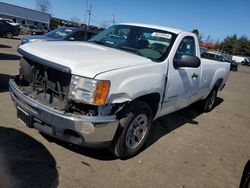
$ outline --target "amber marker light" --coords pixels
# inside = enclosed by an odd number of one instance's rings
[[[110,86],[110,81],[98,81],[98,83],[97,83],[94,97],[93,102],[96,105],[104,105],[106,102],[107,97],[109,92]]]

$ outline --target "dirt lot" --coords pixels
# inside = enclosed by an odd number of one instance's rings
[[[143,152],[131,159],[124,161],[115,158],[106,150],[94,150],[72,146],[48,138],[37,131],[26,127],[16,119],[16,111],[9,95],[8,88],[8,77],[17,73],[19,68],[18,61],[19,57],[15,50],[19,40],[9,40],[0,38],[0,188],[6,181],[12,187],[111,187],[213,187],[238,187],[245,163],[250,159],[250,67],[239,67],[239,72],[231,72],[226,88],[219,95],[218,105],[212,112],[200,114],[193,107],[189,107],[176,113],[164,117],[154,122],[153,131]]]

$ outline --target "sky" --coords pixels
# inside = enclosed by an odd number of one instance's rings
[[[202,35],[205,41],[209,34],[212,40],[216,41],[219,40],[223,40],[226,36],[236,34],[239,36],[245,35],[250,39],[250,0],[172,0],[50,0],[51,4],[51,15],[63,19],[70,19],[74,17],[80,18],[83,23],[85,20],[85,13],[87,8],[87,4],[92,5],[92,15],[90,21],[91,25],[97,25],[110,24],[114,14],[116,23],[130,22],[143,23],[173,27],[189,31],[197,28]],[[29,8],[36,9],[36,0],[0,0],[0,1]]]

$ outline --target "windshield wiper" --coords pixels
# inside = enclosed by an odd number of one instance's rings
[[[139,52],[139,50],[129,47],[123,46],[121,47],[119,47],[119,49],[129,52],[133,53],[134,54],[144,57],[144,55]]]
[[[105,45],[105,43],[100,41],[94,40],[92,41],[87,41],[89,42],[98,44],[106,46]]]
[[[137,53],[139,51],[137,50],[136,49],[124,46],[118,48],[123,50],[132,52]]]

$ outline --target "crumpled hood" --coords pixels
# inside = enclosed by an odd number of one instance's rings
[[[126,67],[137,66],[154,62],[147,58],[120,50],[115,49],[106,47],[99,45],[86,42],[68,42],[51,42],[31,43],[25,44],[19,47],[21,50],[45,60],[52,62],[56,64],[62,65],[70,68],[72,74],[78,75],[86,77],[93,78],[98,74],[109,71]]]

